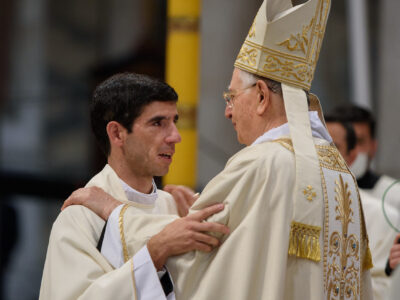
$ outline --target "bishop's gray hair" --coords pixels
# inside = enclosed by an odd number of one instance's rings
[[[241,79],[245,86],[250,86],[260,80],[264,81],[268,87],[272,92],[277,94],[282,95],[282,92],[281,83],[264,77],[258,76],[243,70],[239,69],[240,70],[239,75],[240,79]]]
[[[260,80],[264,81],[270,90],[274,93],[282,96],[282,87],[280,82],[267,78],[255,75],[246,71],[239,69],[239,76],[242,81],[245,85],[246,86],[250,86],[254,84],[259,80]],[[304,90],[307,99],[308,105],[310,105],[309,92],[305,90]]]

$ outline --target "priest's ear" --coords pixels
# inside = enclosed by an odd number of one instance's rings
[[[263,115],[266,111],[270,103],[270,100],[271,92],[268,87],[265,81],[261,80],[258,80],[256,84],[256,88],[258,93],[257,96],[257,101],[258,101],[256,110],[258,115]]]
[[[111,149],[115,146],[119,147],[123,146],[126,136],[128,132],[126,128],[123,125],[116,121],[111,121],[107,124],[106,129],[106,130],[109,140]]]

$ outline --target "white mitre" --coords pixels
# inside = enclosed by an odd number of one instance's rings
[[[310,0],[301,5],[293,6],[291,0],[264,0],[256,16],[243,45],[235,62],[235,67],[253,74],[274,80],[282,83],[282,90],[287,117],[296,160],[296,188],[293,196],[294,208],[289,249],[289,254],[317,261],[321,258],[320,249],[321,229],[323,225],[323,216],[324,202],[319,161],[312,137],[308,111],[307,96],[303,89],[308,90],[310,89],[324,34],[330,7],[330,0]],[[321,111],[319,116],[323,119]],[[318,101],[316,97],[311,98]]]

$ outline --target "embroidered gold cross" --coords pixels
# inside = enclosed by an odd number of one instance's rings
[[[311,185],[309,185],[303,190],[303,194],[307,197],[305,198],[309,201],[311,201],[316,197],[316,193]]]

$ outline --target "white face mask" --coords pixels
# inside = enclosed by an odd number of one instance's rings
[[[364,152],[362,152],[358,154],[355,160],[351,166],[350,167],[351,172],[353,173],[356,178],[356,179],[360,179],[366,172],[368,169],[368,154]]]

